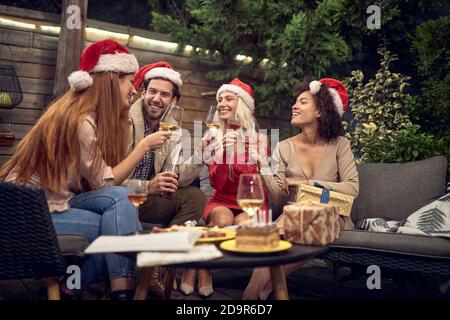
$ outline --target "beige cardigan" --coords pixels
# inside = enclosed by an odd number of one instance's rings
[[[196,151],[193,156],[186,160],[183,164],[178,167],[179,172],[177,172],[179,176],[179,186],[182,187],[190,185],[199,175],[204,166],[203,162]],[[142,110],[142,98],[139,98],[132,106],[130,110],[133,125],[131,129],[132,130],[131,134],[132,140],[131,148],[134,148],[144,137],[144,116]],[[155,153],[154,168],[155,175],[160,173],[170,159],[171,151],[175,149],[176,141],[169,140],[165,143],[159,151]]]
[[[335,191],[357,197],[359,190],[359,183],[358,174],[354,157],[348,140],[344,137],[339,137],[327,144],[318,169],[312,177],[307,177],[301,167],[295,149],[292,138],[288,138],[277,145],[272,156],[272,165],[270,169],[267,165],[261,167],[261,173],[268,188],[271,199],[276,203],[286,203],[288,196],[282,189],[287,178],[297,178],[301,180],[309,180],[311,186],[316,182]]]

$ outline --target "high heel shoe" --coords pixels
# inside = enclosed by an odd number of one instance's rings
[[[208,273],[208,284],[204,286],[200,287],[200,274],[198,277],[198,292],[199,296],[204,297],[204,298],[208,297],[214,293],[214,290],[212,284],[212,280],[211,273],[208,271],[204,271]]]
[[[191,295],[194,291],[194,287],[185,283],[181,283],[179,289],[184,295]]]
[[[179,289],[184,295],[189,295],[193,294],[194,290],[194,285],[187,284],[185,278],[192,279],[193,277],[193,282],[195,285],[195,277],[197,273],[197,270],[187,269],[186,269],[183,274],[181,281],[181,283]]]

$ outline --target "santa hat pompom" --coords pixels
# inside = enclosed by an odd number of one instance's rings
[[[75,71],[70,74],[68,78],[69,84],[70,84],[70,88],[75,91],[81,91],[89,87],[93,84],[93,80],[89,73],[85,71]]]
[[[322,84],[320,81],[315,80],[310,82],[309,86],[311,94],[315,95],[316,94],[319,92]]]

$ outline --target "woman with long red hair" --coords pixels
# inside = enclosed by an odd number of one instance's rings
[[[164,132],[158,132],[145,138],[129,154],[129,110],[132,98],[136,92],[133,86],[134,77],[138,67],[137,59],[123,46],[112,40],[103,40],[92,44],[83,51],[80,61],[80,69],[69,76],[70,89],[60,98],[51,104],[36,124],[18,145],[14,154],[0,170],[0,179],[17,183],[37,185],[44,189],[55,228],[57,234],[77,234],[86,237],[90,242],[101,235],[123,235],[133,233],[141,229],[136,209],[128,200],[126,188],[119,186],[128,176],[146,152],[159,148],[171,134]],[[81,283],[85,286],[102,274],[106,266],[111,282],[111,299],[128,299],[133,296],[136,274],[135,262],[131,259],[117,254],[92,255],[81,266]],[[65,285],[61,284],[62,294],[74,295]]]

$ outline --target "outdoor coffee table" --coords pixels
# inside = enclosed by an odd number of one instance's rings
[[[221,249],[224,257],[206,261],[186,263],[166,266],[171,268],[169,279],[166,285],[167,290],[166,294],[166,298],[170,298],[170,293],[174,280],[176,268],[213,269],[236,268],[236,269],[243,268],[269,267],[276,300],[289,300],[287,289],[286,278],[282,266],[289,263],[300,262],[311,259],[326,252],[328,247],[311,246],[297,245],[293,244],[292,248],[283,252],[260,255],[239,253],[231,253]],[[135,300],[145,300],[147,296],[148,287],[154,267],[143,267],[140,271],[140,276],[135,296]]]

